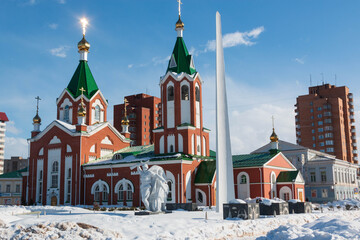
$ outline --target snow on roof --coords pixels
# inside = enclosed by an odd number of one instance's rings
[[[76,133],[76,125],[73,125],[69,123],[68,123],[60,120],[56,120],[54,121],[58,123],[72,132]],[[103,122],[99,123],[95,123],[97,124],[87,126],[87,132],[90,133],[98,128],[103,126],[107,124],[107,122]]]
[[[87,163],[86,166],[97,165],[115,164],[120,163],[127,163],[144,161],[148,161],[152,160],[153,161],[160,160],[177,159],[183,156],[181,153],[177,153],[162,155],[164,154],[158,155],[154,155],[154,145],[147,145],[145,146],[141,146],[127,147],[119,150],[115,152],[102,157],[95,160]]]

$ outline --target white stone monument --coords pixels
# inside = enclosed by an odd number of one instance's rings
[[[225,79],[225,74],[224,57],[222,41],[221,24],[221,17],[218,11],[216,14],[216,164],[217,162],[216,171],[217,184],[216,189],[216,212],[222,212],[223,203],[227,203],[235,198],[234,189],[233,167],[232,162],[231,146],[229,129],[229,125],[227,101]]]
[[[153,212],[158,212],[165,211],[165,203],[169,189],[168,187],[164,170],[160,166],[154,165],[150,169],[146,163],[141,163],[136,166],[139,174],[140,174],[140,189],[142,200],[146,209],[147,210]]]

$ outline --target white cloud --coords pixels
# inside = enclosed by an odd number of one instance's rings
[[[13,134],[17,134],[21,133],[21,130],[20,130],[15,127],[15,123],[14,121],[10,121],[6,123],[6,132],[8,132]]]
[[[27,158],[28,156],[28,144],[26,139],[25,138],[5,137],[5,158],[8,159],[12,156],[20,156],[24,158]]]
[[[36,4],[36,0],[29,0],[28,4],[31,5],[32,5]]]
[[[223,47],[226,48],[232,47],[240,45],[250,46],[254,44],[255,44],[254,39],[258,38],[259,35],[265,30],[263,26],[261,26],[250,31],[244,32],[239,32],[239,31],[232,33],[230,33],[223,35]],[[216,44],[216,40],[211,40],[207,42],[205,51],[215,51]]]
[[[65,4],[66,2],[66,0],[58,0],[56,1],[60,4]]]
[[[52,23],[48,25],[50,29],[56,30],[58,28],[58,24],[54,23]]]
[[[129,64],[128,67],[129,69],[133,67],[133,64]]]
[[[70,48],[67,46],[59,46],[61,47],[50,49],[50,51],[51,55],[59,57],[64,58],[67,56],[67,50]]]
[[[305,56],[301,58],[295,58],[294,61],[298,63],[303,65],[305,62],[305,60],[306,56]]]
[[[169,61],[170,57],[171,56],[166,56],[168,57],[154,57],[152,60],[152,61],[155,66],[161,64],[163,64]]]
[[[227,87],[227,94],[228,100],[231,141],[232,154],[246,154],[268,143],[272,130],[272,121],[271,117],[274,116],[275,120],[275,126],[276,132],[280,139],[289,142],[295,143],[295,122],[294,105],[296,93],[289,87],[277,87],[273,90],[256,88],[234,81],[228,76],[226,77]],[[206,85],[203,89],[203,105],[204,123],[205,127],[211,129],[210,138],[210,148],[216,150],[216,122],[215,99],[215,77],[202,76]]]

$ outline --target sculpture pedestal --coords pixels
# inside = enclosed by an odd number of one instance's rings
[[[165,214],[172,213],[172,211],[166,210],[165,211],[157,212],[145,211],[141,211],[135,212],[135,215],[140,216],[146,216],[150,215]]]

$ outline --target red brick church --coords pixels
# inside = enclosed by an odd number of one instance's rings
[[[183,38],[184,25],[179,16],[176,26],[177,39],[169,61],[166,73],[160,80],[162,111],[161,126],[153,130],[154,136],[154,144],[150,145],[131,147],[128,129],[129,121],[126,116],[122,121],[122,132],[117,131],[107,120],[107,111],[108,103],[98,87],[88,65],[87,57],[90,46],[84,36],[78,44],[80,62],[70,82],[57,99],[57,118],[44,129],[40,131],[41,119],[37,111],[33,121],[34,129],[31,134],[29,169],[23,178],[23,201],[31,204],[62,205],[91,205],[95,202],[107,205],[141,206],[140,179],[136,167],[140,162],[147,162],[148,166],[158,165],[164,169],[169,186],[168,203],[183,203],[194,202],[200,205],[216,205],[215,192],[215,153],[209,150],[209,130],[203,126],[202,101],[202,80],[195,67],[193,56],[189,54]],[[234,167],[234,184],[237,198],[256,197],[267,197],[304,198],[297,189],[303,186],[302,176],[280,152],[276,151],[254,156],[237,155],[233,157]],[[286,185],[296,189],[283,195],[282,187]],[[275,181],[280,178],[287,180],[281,183]]]

